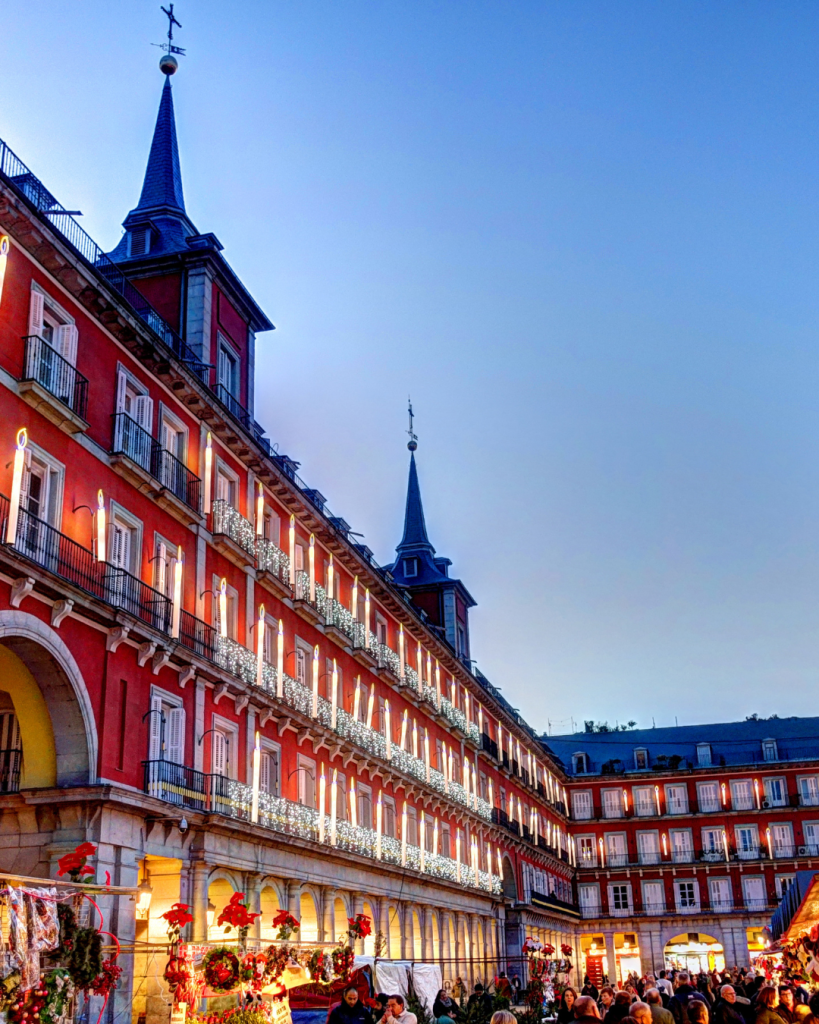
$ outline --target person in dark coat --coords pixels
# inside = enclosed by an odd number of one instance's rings
[[[798,1015],[796,1011],[796,1002],[793,988],[787,985],[781,985],[778,990],[779,996],[779,1005],[776,1011],[781,1018],[788,1024],[794,1024],[798,1019]]]
[[[674,1018],[675,1024],[689,1024],[689,1016],[687,1011],[688,1003],[692,1000],[702,1001],[708,1012],[708,1005],[704,997],[691,985],[689,973],[681,970],[676,977],[675,995],[670,999],[668,1007]]]
[[[718,997],[714,1005],[712,1018],[713,1024],[747,1024],[741,1008],[737,1001],[736,991],[732,985],[726,984],[721,986]]]
[[[778,1014],[779,1000],[779,994],[776,987],[772,985],[763,985],[758,991],[755,1002],[755,1024],[781,1024],[783,1018]]]
[[[574,1003],[577,997],[576,991],[571,987],[567,987],[562,994],[558,1011],[556,1017],[557,1024],[571,1024],[575,1019],[573,1009]]]
[[[604,1024],[619,1024],[628,1017],[631,1003],[631,997],[630,993],[624,990],[620,990],[615,993],[614,1000],[604,1018]]]
[[[440,989],[433,1004],[433,1015],[436,1020],[441,1017],[448,1017],[457,1022],[462,1012],[456,1001],[448,996],[445,990]]]
[[[584,983],[581,992],[581,996],[590,996],[596,1001],[599,999],[599,992],[598,990],[587,974],[584,979]]]
[[[467,1004],[467,1013],[471,1007],[482,1007],[484,1011],[491,1012],[492,1006],[492,1001],[491,997],[484,989],[483,984],[477,983],[474,987],[474,991],[469,997]]]
[[[349,985],[343,990],[341,1003],[332,1009],[329,1015],[327,1024],[372,1024],[372,1017],[369,1011],[360,1000],[356,985]]]

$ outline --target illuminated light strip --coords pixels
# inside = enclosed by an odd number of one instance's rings
[[[178,545],[176,559],[174,565],[173,598],[171,629],[171,637],[174,639],[179,639],[181,615],[183,571],[183,551],[181,545]]]
[[[226,589],[227,587],[226,578],[222,578],[220,584],[219,599],[219,609],[220,625],[219,633],[222,638],[227,638],[227,598]]]
[[[263,533],[264,513],[264,496],[262,484],[259,481],[256,503],[256,536],[261,537]]]
[[[103,490],[99,488],[97,498],[97,508],[95,516],[96,522],[96,549],[97,561],[102,562],[106,562],[106,514]]]
[[[24,427],[17,432],[14,457],[12,485],[6,536],[6,543],[12,546],[15,542],[16,538],[23,473],[25,466],[26,447],[28,440],[27,431]]]
[[[260,771],[260,760],[261,756],[260,741],[260,734],[258,729],[255,734],[255,744],[253,754],[252,777],[251,823],[258,823],[259,807]]]
[[[261,689],[263,685],[264,652],[266,623],[265,618],[265,607],[262,603],[259,607],[257,626],[257,686]]]
[[[10,246],[9,236],[5,235],[0,235],[0,303],[2,300],[3,286],[7,262],[7,258]]]
[[[206,515],[212,511],[212,460],[213,456],[212,445],[212,437],[211,432],[207,432],[204,457],[205,464],[204,475],[204,493],[203,510]]]

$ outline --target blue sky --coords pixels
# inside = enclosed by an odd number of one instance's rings
[[[819,7],[806,3],[358,2],[177,0],[178,42],[189,51],[173,84],[186,200],[196,227],[219,235],[227,257],[278,327],[259,342],[257,419],[385,562],[400,539],[407,468],[405,405],[411,392],[417,415],[419,471],[432,540],[479,602],[472,616],[472,646],[479,666],[536,727],[561,731],[589,717],[662,725],[813,712],[819,656],[819,465],[817,408],[818,86]],[[152,42],[164,37],[158,1],[5,0],[1,135],[65,204],[84,210],[86,230],[112,248],[125,215],[137,200],[162,83]]]

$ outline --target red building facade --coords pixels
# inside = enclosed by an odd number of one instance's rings
[[[122,242],[110,255],[102,252],[15,154],[0,144],[0,449],[0,679],[2,867],[26,875],[52,877],[58,857],[86,839],[98,844],[97,879],[143,888],[133,919],[110,922],[122,938],[150,941],[164,937],[163,911],[179,899],[193,906],[192,939],[207,939],[213,915],[239,890],[262,912],[257,938],[272,938],[272,916],[285,907],[301,918],[303,940],[332,941],[353,912],[367,912],[385,937],[389,955],[441,961],[445,977],[487,978],[520,949],[525,935],[574,945],[577,933],[564,772],[490,683],[470,667],[468,612],[474,601],[427,538],[412,440],[405,530],[394,565],[380,566],[318,491],[299,479],[297,462],[273,450],[253,411],[256,336],[273,326],[225,261],[217,237],[197,232],[184,209],[170,82],[166,79],[140,201],[127,217]],[[155,963],[137,955],[134,1013],[166,1014]],[[132,975],[117,994],[120,1007],[131,1005]]]

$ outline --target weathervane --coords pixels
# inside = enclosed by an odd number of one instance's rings
[[[173,44],[173,27],[183,28],[181,24],[174,15],[174,4],[169,2],[169,9],[161,5],[161,9],[168,19],[168,25],[167,42],[162,44],[152,44],[166,51],[160,60],[160,68],[165,75],[173,75],[179,67],[175,55],[186,55],[186,50]]]
[[[417,449],[417,443],[418,439],[413,430],[414,413],[411,402],[411,397],[408,397],[408,406],[409,428],[407,432],[410,439],[407,446],[410,451],[413,452]]]

